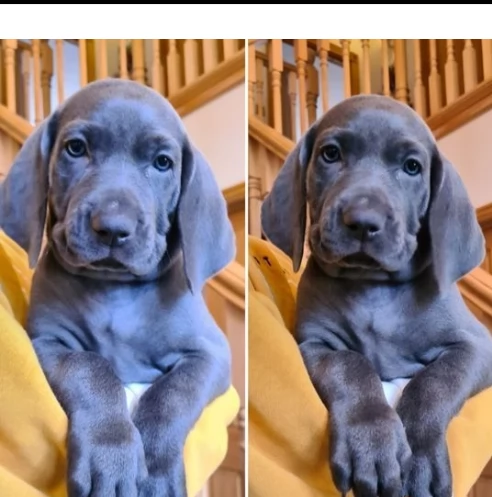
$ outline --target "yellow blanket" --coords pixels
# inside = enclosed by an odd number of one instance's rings
[[[25,253],[0,231],[0,497],[66,497],[65,480],[66,463],[65,442],[67,423],[66,417],[48,385],[23,326],[25,322],[31,278]],[[187,438],[184,454],[188,496],[193,497],[224,459],[227,449],[227,427],[237,415],[239,408],[239,398],[232,386],[229,391],[208,406]]]
[[[291,260],[271,244],[249,236],[249,354],[249,425],[249,497],[275,497],[285,495],[300,497],[340,497],[331,480],[328,462],[328,415],[312,385],[291,332],[293,326],[295,297],[299,274],[293,274]],[[454,497],[465,497],[492,455],[492,388],[469,400],[460,413],[451,423],[447,436],[453,475]]]

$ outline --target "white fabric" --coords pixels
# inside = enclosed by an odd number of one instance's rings
[[[389,382],[382,382],[384,392],[387,402],[394,408],[396,407],[400,399],[404,389],[411,379],[406,378],[402,378],[400,379],[396,379]]]
[[[124,386],[126,395],[127,406],[131,416],[132,415],[137,405],[139,400],[143,394],[147,391],[151,384],[145,384],[133,383]]]

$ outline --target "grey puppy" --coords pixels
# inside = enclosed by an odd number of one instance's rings
[[[331,436],[330,464],[335,485],[343,495],[352,488],[356,497],[451,497],[452,483],[446,440],[447,426],[469,397],[492,385],[492,342],[487,329],[468,311],[455,282],[483,261],[484,239],[464,186],[453,166],[442,156],[428,127],[412,109],[392,99],[378,96],[358,96],[343,101],[314,123],[287,159],[262,207],[262,226],[266,236],[293,259],[294,270],[298,270],[302,259],[306,226],[306,203],[311,217],[308,238],[311,253],[298,288],[296,334],[303,359],[318,394],[329,411]],[[386,402],[381,382],[411,377],[395,410]]]
[[[48,244],[35,270],[27,329],[48,380],[68,417],[68,485],[70,497],[132,497],[136,496],[185,497],[186,491],[183,455],[184,440],[205,407],[230,386],[230,351],[227,340],[210,315],[202,295],[203,283],[233,260],[235,253],[234,233],[227,216],[226,204],[205,158],[190,143],[181,120],[170,104],[161,95],[135,82],[111,79],[89,84],[43,122],[25,142],[0,190],[0,226],[28,252],[31,265],[37,263],[46,219]],[[132,419],[129,415],[123,383],[153,383],[141,398]]]

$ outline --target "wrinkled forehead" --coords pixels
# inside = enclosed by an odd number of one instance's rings
[[[185,134],[183,123],[171,105],[163,97],[142,85],[131,82],[116,82],[109,84],[89,85],[69,99],[60,110],[60,129],[75,128],[80,125],[84,129],[91,128],[103,135],[126,143],[142,140],[146,137],[155,136],[171,139],[181,146],[184,142]]]
[[[384,144],[403,142],[415,142],[428,149],[436,145],[432,134],[423,120],[409,107],[389,98],[374,96],[362,96],[349,99],[334,107],[321,119],[317,136],[328,133],[332,130],[344,131],[363,140],[369,144],[380,147]]]

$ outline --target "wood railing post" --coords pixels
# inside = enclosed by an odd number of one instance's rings
[[[237,49],[237,40],[235,39],[223,39],[223,44],[224,60],[228,60],[230,58],[236,53]]]
[[[482,57],[483,63],[484,81],[492,79],[492,39],[482,39]]]
[[[34,79],[34,98],[35,120],[35,124],[38,125],[43,119],[43,102],[42,98],[41,77],[41,57],[40,40],[34,40],[33,38],[32,43],[33,65]]]
[[[346,39],[340,40],[342,48],[342,59],[344,79],[344,97],[348,99],[351,95],[351,80],[350,57],[350,40]]]
[[[41,83],[43,107],[43,117],[46,117],[51,114],[51,83],[53,72],[53,59],[52,50],[48,44],[48,40],[42,40],[40,45],[41,53]]]
[[[108,62],[107,43],[107,39],[100,39],[96,41],[96,48],[99,52],[98,61],[99,59],[98,72],[98,79],[104,79],[108,77]]]
[[[153,39],[152,42],[152,85],[153,89],[160,93],[163,91],[161,81],[161,77],[162,69],[160,57],[160,39]]]
[[[180,77],[179,79],[180,72],[179,61],[179,57],[177,49],[177,42],[173,39],[169,39],[168,42],[167,67],[168,87],[168,94],[172,95],[179,89],[180,85]]]
[[[321,85],[322,108],[323,112],[327,112],[329,107],[329,90],[328,67],[328,54],[330,46],[329,40],[323,39],[318,39],[317,42],[320,69]]]
[[[421,39],[417,39],[413,41],[414,51],[414,61],[415,79],[414,90],[415,110],[420,116],[425,118],[427,114],[426,100],[425,95],[425,88],[423,83],[422,70],[421,54],[420,43]]]
[[[282,112],[281,89],[281,74],[283,70],[282,40],[276,39],[272,39],[269,43],[269,68],[271,76],[272,92],[273,128],[280,133],[282,133]]]
[[[307,69],[307,85],[306,102],[308,118],[308,124],[311,125],[316,120],[317,114],[317,101],[319,93],[319,83],[318,72],[314,66],[314,60],[308,64]]]
[[[464,89],[465,93],[472,91],[477,85],[477,69],[476,52],[471,39],[465,41],[465,45],[463,51],[463,62],[464,84]]]
[[[256,73],[256,48],[254,44],[249,44],[248,49],[248,111],[249,115],[254,115],[255,107],[255,95]]]
[[[132,39],[132,60],[133,64],[132,77],[133,80],[140,83],[145,84],[145,69],[144,46],[144,39]]]
[[[304,134],[307,130],[307,113],[306,90],[306,65],[308,57],[307,44],[307,39],[299,39],[294,41],[294,48],[297,71],[299,93],[299,106],[300,122],[301,134]],[[294,120],[295,116],[293,116]]]
[[[4,53],[6,80],[6,97],[7,108],[14,113],[16,112],[16,92],[15,69],[15,51],[17,48],[17,39],[5,39],[1,41]]]
[[[23,105],[24,109],[23,115],[26,120],[30,122],[31,116],[30,108],[31,98],[31,55],[30,51],[26,49],[22,51],[22,55],[21,62],[22,66],[21,71],[22,71]]]
[[[58,100],[58,104],[61,104],[64,100],[64,39],[56,39],[56,62],[55,66],[56,70],[57,92]]]
[[[441,88],[441,82],[440,75],[438,71],[437,52],[436,40],[434,39],[429,40],[430,54],[430,62],[429,85],[429,100],[430,114],[432,115],[439,111],[442,107]]]
[[[446,104],[448,105],[458,98],[459,91],[458,82],[458,65],[455,57],[454,50],[454,43],[452,39],[448,39],[446,43],[447,51],[447,58],[445,64],[445,77],[446,99]]]
[[[296,141],[297,131],[297,122],[296,118],[297,114],[296,110],[297,104],[297,77],[295,72],[291,71],[288,75],[288,90],[290,106],[290,116],[291,138],[294,141]]]
[[[395,99],[407,104],[409,101],[409,92],[407,84],[407,71],[406,40],[402,39],[394,39],[394,49],[395,59],[394,63],[395,71]]]
[[[264,67],[262,59],[256,57],[256,114],[260,120],[265,121],[266,119],[266,115],[264,99]]]
[[[183,53],[184,75],[184,84],[188,85],[194,81],[198,76],[198,47],[197,40],[193,39],[185,39],[183,47]]]
[[[122,79],[128,79],[127,55],[127,47],[126,40],[120,39],[118,44],[119,58],[119,77]]]
[[[217,66],[219,58],[218,45],[218,40],[214,39],[202,39],[203,57],[203,61],[204,73],[206,74],[213,70]]]
[[[83,87],[87,84],[88,79],[87,60],[87,45],[85,39],[79,39],[79,68],[80,86]]]
[[[388,39],[382,39],[381,42],[382,71],[383,96],[390,96],[390,77],[389,64],[389,60]]]
[[[261,202],[262,204],[261,195],[261,178],[250,175],[248,176],[249,218],[249,234],[257,237],[261,237]]]
[[[218,40],[210,40],[202,40],[203,54],[203,72],[206,74],[213,70],[215,66],[219,63],[219,53]]]
[[[362,53],[362,57],[363,79],[363,93],[370,94],[371,92],[371,71],[370,48],[370,39],[361,39]]]

